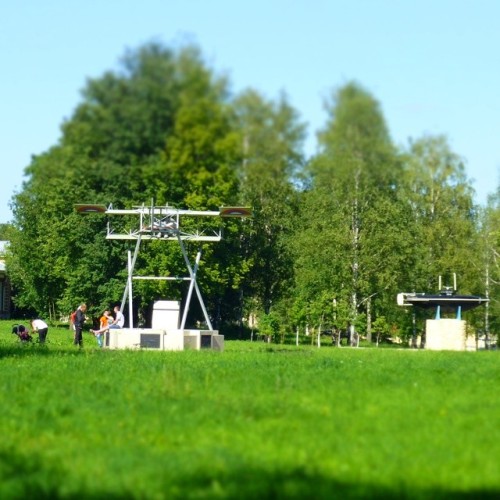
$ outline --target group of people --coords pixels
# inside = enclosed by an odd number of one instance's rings
[[[42,320],[38,318],[31,319],[31,334],[24,325],[20,324],[18,325],[14,325],[12,332],[17,335],[20,341],[25,342],[32,341],[32,334],[38,334],[39,338],[39,343],[44,344],[48,333],[48,325]]]
[[[114,306],[114,317],[108,309],[104,310],[100,318],[99,330],[90,329],[90,333],[94,334],[97,340],[99,347],[103,347],[103,339],[105,332],[110,329],[123,328],[126,319],[120,309],[120,306]],[[77,308],[73,323],[75,333],[74,340],[74,344],[83,347],[83,329],[86,318],[87,305],[83,303]]]
[[[114,318],[111,314],[109,310],[105,310],[99,320],[99,329],[95,330],[91,329],[90,332],[94,334],[96,337],[99,347],[103,347],[103,337],[105,332],[111,329],[116,329],[123,328],[125,320],[124,314],[120,311],[120,306],[114,306]]]
[[[99,347],[103,347],[104,333],[109,330],[114,329],[123,328],[125,322],[125,318],[119,306],[114,306],[114,317],[111,313],[109,309],[104,310],[99,320],[99,330],[90,329],[90,333],[94,334],[97,340]],[[83,302],[71,316],[71,321],[74,332],[74,344],[83,347],[83,329],[86,318],[87,305]],[[38,318],[31,319],[31,334],[38,334],[39,343],[44,345],[48,332],[48,326],[46,322]],[[21,341],[31,341],[31,336],[27,329],[23,324],[14,325],[12,333],[15,333]]]

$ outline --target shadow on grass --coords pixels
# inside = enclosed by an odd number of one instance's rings
[[[301,470],[278,471],[268,471],[256,468],[240,470],[236,468],[225,473],[214,473],[208,463],[206,469],[176,474],[171,470],[165,474],[157,474],[158,481],[152,480],[149,491],[133,491],[124,484],[123,478],[127,476],[127,471],[113,483],[107,482],[108,486],[103,488],[97,476],[94,484],[78,484],[68,471],[64,471],[60,468],[47,466],[42,458],[37,456],[23,457],[11,450],[0,452],[0,497],[12,499],[36,498],[41,499],[57,499],[61,498],[74,499],[96,499],[100,498],[115,499],[157,498],[174,499],[293,499],[384,499],[388,500],[405,499],[488,499],[499,498],[499,491],[479,490],[465,492],[433,490],[395,489],[381,487],[377,485],[361,483],[354,484],[305,472]],[[71,456],[65,467],[71,469]]]
[[[296,500],[308,498],[313,499],[383,499],[387,500],[406,499],[488,499],[499,498],[499,491],[491,491],[485,490],[465,492],[434,490],[424,490],[397,488],[385,488],[379,485],[369,484],[361,482],[355,484],[324,476],[307,473],[302,470],[278,471],[271,472],[257,469],[258,470],[237,470],[231,471],[226,475],[216,478],[201,474],[185,478],[175,486],[182,493],[179,497],[207,498],[272,499],[289,499]]]
[[[77,355],[91,351],[99,351],[100,349],[89,342],[83,349],[70,343],[67,345],[56,344],[48,342],[45,344],[41,344],[36,341],[30,342],[17,342],[10,344],[0,344],[0,358],[15,357],[49,356],[58,356],[62,354],[66,355],[71,354]]]

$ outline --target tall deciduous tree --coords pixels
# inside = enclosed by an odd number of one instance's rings
[[[287,98],[283,93],[277,103],[268,101],[255,91],[249,90],[239,96],[235,101],[236,127],[240,135],[240,149],[242,153],[242,160],[239,168],[241,188],[240,197],[243,203],[251,206],[254,214],[248,231],[243,234],[242,248],[249,271],[249,278],[245,282],[245,294],[267,315],[270,311],[272,306],[283,297],[293,275],[293,267],[288,242],[296,218],[298,197],[294,182],[295,176],[303,166],[302,143],[304,138],[305,126],[300,121],[297,113],[289,103]]]
[[[329,119],[323,131],[319,134],[320,152],[310,163],[311,188],[305,195],[301,220],[306,228],[297,235],[298,282],[300,288],[309,287],[309,300],[321,296],[322,287],[328,287],[337,303],[348,302],[350,306],[350,321],[355,321],[360,311],[368,312],[370,322],[372,300],[383,301],[390,293],[394,293],[397,282],[396,268],[401,264],[404,242],[399,231],[404,222],[404,215],[397,201],[397,191],[401,168],[378,103],[369,93],[355,83],[350,83],[337,90],[326,104]],[[402,253],[394,252],[399,246]]]
[[[498,341],[498,333],[500,330],[500,302],[498,298],[500,289],[500,187],[495,193],[489,196],[487,205],[481,213],[481,252],[476,253],[477,257],[482,256],[481,262],[483,267],[483,276],[484,294],[489,300],[484,309],[484,331],[488,339],[491,340],[496,337]]]
[[[404,162],[404,185],[401,191],[401,200],[410,211],[410,221],[409,225],[412,229],[413,250],[411,256],[412,265],[408,272],[404,291],[433,293],[438,292],[440,275],[442,286],[453,286],[456,275],[459,293],[483,295],[484,291],[482,284],[483,266],[480,241],[478,237],[478,226],[477,209],[473,203],[473,189],[466,176],[463,160],[451,150],[445,137],[441,136],[426,136],[410,142]],[[477,325],[481,312],[477,310],[472,313],[468,313],[470,324]],[[422,320],[427,316],[424,312],[416,310],[414,314]]]
[[[227,102],[227,83],[205,66],[198,50],[190,47],[175,52],[152,43],[126,55],[119,71],[108,72],[101,78],[89,80],[83,92],[83,101],[63,126],[61,142],[34,160],[26,170],[27,180],[22,190],[14,199],[14,225],[17,232],[12,239],[12,252],[9,265],[18,292],[16,300],[21,304],[30,304],[41,312],[69,312],[81,299],[89,302],[94,313],[109,301],[119,301],[125,284],[126,266],[126,245],[121,242],[104,242],[105,220],[97,216],[77,216],[72,205],[80,202],[111,203],[118,208],[150,203],[151,199],[160,204],[171,202],[181,208],[216,208],[223,203],[230,203],[236,198],[233,145]],[[138,266],[176,275],[184,263],[178,252],[165,260],[165,248],[152,245]],[[144,301],[157,296],[161,290],[146,286]],[[222,271],[211,278],[211,283],[224,282],[224,265]]]
[[[215,81],[210,71],[188,52],[179,58],[180,75],[177,98],[178,106],[172,131],[165,139],[165,145],[160,156],[151,169],[143,169],[142,175],[143,189],[135,190],[136,194],[142,191],[151,194],[159,204],[167,203],[178,207],[199,210],[218,210],[221,206],[234,204],[237,198],[238,188],[236,167],[240,157],[237,140],[237,134],[233,131],[232,122],[233,113],[228,101],[227,84],[223,79]],[[198,278],[213,314],[212,323],[218,327],[223,317],[227,317],[237,296],[236,285],[242,272],[236,254],[233,250],[234,241],[202,245],[203,264],[200,268]],[[153,258],[160,250],[157,244],[151,256],[139,262],[139,267],[144,266],[144,271],[170,274],[181,271],[186,272],[185,265],[178,247],[170,248],[168,256],[162,255],[160,260]],[[194,256],[198,247],[186,241],[186,249]],[[167,284],[163,284],[163,293],[176,293]],[[233,224],[226,222],[226,229]],[[222,221],[214,221],[217,227]],[[150,294],[145,297],[150,300]]]
[[[477,211],[473,201],[473,190],[466,176],[462,159],[450,149],[445,136],[428,136],[410,143],[409,155],[405,165],[405,178],[408,183],[408,189],[405,193],[405,199],[410,208],[417,232],[415,250],[417,256],[412,274],[416,287],[427,291],[436,291],[439,274],[448,280],[453,273],[457,273],[462,293],[478,292],[479,279],[478,270],[474,265],[478,244],[477,221]]]

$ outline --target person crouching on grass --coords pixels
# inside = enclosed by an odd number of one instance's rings
[[[32,329],[32,333],[38,333],[39,339],[39,343],[43,344],[45,342],[48,331],[48,326],[43,320],[36,318],[37,319],[32,319],[31,323]]]
[[[99,347],[103,348],[103,336],[105,332],[109,330],[109,324],[114,320],[109,310],[105,310],[99,320],[99,325],[100,323],[99,330],[95,331],[91,329],[90,332],[94,334],[97,340]]]

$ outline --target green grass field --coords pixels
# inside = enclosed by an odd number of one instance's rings
[[[94,338],[86,333],[84,350],[73,347],[70,330],[50,328],[47,345],[21,345],[10,332],[13,322],[0,321],[0,498],[132,498],[136,499],[329,498],[500,498],[500,400],[498,393],[500,352],[495,351],[473,352],[431,352],[396,349],[279,346],[257,342],[227,341],[225,351],[139,352],[98,350]]]

